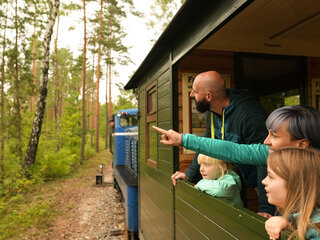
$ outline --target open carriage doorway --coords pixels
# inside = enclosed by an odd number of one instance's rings
[[[277,108],[287,105],[291,105],[306,104],[306,98],[307,81],[306,70],[306,62],[304,57],[259,54],[243,53],[237,53],[235,56],[235,80],[236,88],[247,88],[254,94],[265,109],[268,115]]]

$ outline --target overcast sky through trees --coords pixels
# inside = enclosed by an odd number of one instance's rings
[[[139,18],[128,14],[128,18],[123,23],[127,32],[127,36],[123,43],[129,47],[129,53],[130,57],[133,62],[126,66],[122,66],[116,65],[113,69],[119,73],[113,77],[114,80],[126,84],[133,72],[137,69],[148,53],[152,46],[150,39],[154,38],[153,34],[147,27],[145,23],[150,11],[150,1],[146,1],[136,0],[135,5],[137,10],[142,12],[145,14],[145,18]],[[59,40],[59,48],[64,47],[69,47],[74,53],[76,55],[82,54],[83,34],[83,24],[80,20],[82,12],[76,12],[78,13],[73,13],[66,17],[62,17],[60,21]],[[105,103],[105,76],[102,76],[100,88],[100,103]],[[119,93],[116,86],[113,83],[112,90],[112,99],[114,100]],[[98,6],[91,3],[92,4],[88,4],[88,15],[94,11]],[[72,26],[76,27],[71,31],[67,30]],[[87,55],[90,62],[91,62],[90,54]]]

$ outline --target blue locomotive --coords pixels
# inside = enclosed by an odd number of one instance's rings
[[[125,210],[126,230],[127,238],[132,239],[137,239],[138,233],[138,128],[137,109],[128,109],[115,112],[113,116],[113,121],[111,147],[113,155],[113,170],[114,186],[120,194]]]

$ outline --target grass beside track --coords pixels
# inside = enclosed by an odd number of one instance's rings
[[[80,178],[89,174],[95,174],[98,168],[101,163],[107,164],[111,161],[112,157],[108,149],[98,153],[84,162],[83,164],[73,170],[70,175],[62,179],[58,179],[33,186],[30,192],[18,194],[14,196],[0,198],[0,240],[9,239],[21,239],[25,232],[31,229],[44,230],[50,226],[54,218],[62,213],[57,206],[58,202],[57,200],[63,188],[64,180],[72,178]]]

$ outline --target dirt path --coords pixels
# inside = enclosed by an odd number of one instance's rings
[[[50,183],[43,192],[46,195],[54,196],[56,199],[56,209],[58,213],[51,226],[44,231],[39,232],[39,230],[32,229],[28,231],[23,239],[46,239],[50,240],[69,239],[77,240],[96,239],[125,239],[124,210],[117,193],[113,188],[111,161],[107,162],[104,171],[104,186],[97,186],[95,182],[95,177],[100,163],[106,163],[105,158],[110,156],[109,152],[105,151],[98,154],[88,166],[84,166],[85,170],[78,177],[57,182]]]

